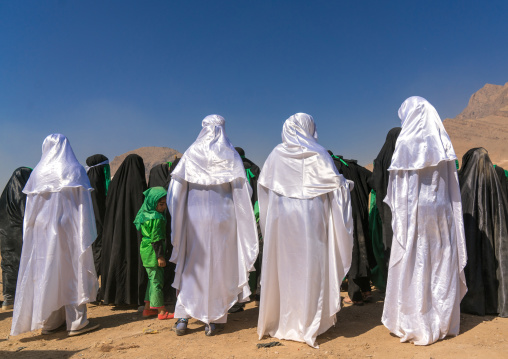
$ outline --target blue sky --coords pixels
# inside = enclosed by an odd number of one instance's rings
[[[484,1],[241,1],[0,1],[0,188],[4,186],[14,169],[22,165],[35,166],[40,158],[42,141],[49,133],[60,132],[69,138],[79,160],[83,163],[90,154],[102,153],[110,158],[141,146],[168,146],[183,152],[195,139],[201,128],[201,121],[207,114],[218,113],[225,117],[227,132],[233,144],[244,147],[248,157],[261,164],[280,139],[282,123],[295,112],[309,112],[316,121],[320,143],[334,152],[367,164],[376,156],[389,129],[400,124],[396,111],[404,99],[413,95],[424,96],[435,106],[442,118],[455,117],[466,106],[470,96],[486,83],[503,84],[508,81],[508,26],[508,1]]]

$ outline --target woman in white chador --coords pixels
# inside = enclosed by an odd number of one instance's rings
[[[176,263],[175,276],[173,287],[179,291],[174,316],[179,319],[174,328],[178,336],[184,334],[187,327],[187,319],[193,317],[205,323],[205,335],[214,335],[217,329],[215,323],[226,323],[228,310],[238,301],[242,302],[249,299],[248,272],[254,270],[254,265],[258,252],[258,240],[255,220],[251,202],[251,190],[246,178],[242,160],[227,137],[225,131],[225,120],[219,115],[209,115],[202,122],[203,128],[195,142],[187,149],[173,173],[168,193],[167,202],[171,217],[173,251],[170,261]]]
[[[258,332],[260,340],[265,334],[281,339],[300,341],[317,348],[316,338],[336,323],[336,314],[340,309],[340,285],[351,264],[353,241],[353,222],[349,191],[353,188],[353,182],[347,181],[338,171],[326,149],[317,143],[317,134],[313,118],[305,113],[297,113],[285,121],[282,136],[283,143],[276,146],[265,163],[258,182],[258,197],[260,212],[260,224],[264,240],[261,283],[261,299],[258,326]]]
[[[71,336],[80,334],[98,328],[87,320],[86,303],[96,299],[98,284],[91,246],[96,237],[96,227],[90,191],[92,190],[85,170],[78,162],[66,137],[60,134],[52,134],[45,139],[42,146],[42,158],[33,171],[23,191],[27,196],[23,233],[23,245],[16,291],[11,336],[25,332],[42,328],[42,334],[49,334],[58,330],[65,330],[64,325]]]
[[[389,182],[385,201],[391,207],[393,236],[382,322],[394,334],[400,337],[402,342],[410,341],[417,345],[428,345],[448,335],[458,335],[460,323],[460,303],[467,290],[465,282],[464,269],[467,261],[460,190],[455,162],[456,156],[449,137],[435,108],[422,97],[410,97],[401,106],[398,113],[402,123],[402,129],[397,140],[389,172]]]

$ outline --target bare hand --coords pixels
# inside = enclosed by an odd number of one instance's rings
[[[160,267],[164,267],[166,266],[166,262],[164,258],[165,257],[160,257],[156,260],[158,260],[158,266]]]

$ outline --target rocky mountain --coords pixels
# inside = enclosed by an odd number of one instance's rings
[[[506,168],[508,167],[508,82],[504,86],[488,84],[471,96],[468,106],[454,119],[445,119],[443,123],[452,141],[456,153],[460,161],[464,153],[470,149],[476,147],[484,147],[488,151],[492,162]]]
[[[136,154],[143,158],[144,163],[145,167],[145,173],[147,180],[151,169],[155,166],[159,164],[164,162],[173,161],[176,157],[180,157],[183,155],[175,149],[164,147],[142,147],[135,150],[130,151],[115,157],[110,163],[111,173],[112,177],[116,171],[127,156],[131,154]]]
[[[487,84],[481,89],[472,95],[467,106],[456,118],[458,120],[464,120],[473,119],[473,120],[485,118],[489,116],[508,117],[508,82],[504,86],[498,85]]]

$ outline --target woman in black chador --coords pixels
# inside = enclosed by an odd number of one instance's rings
[[[394,127],[388,133],[385,142],[374,162],[373,174],[369,180],[369,184],[376,194],[376,205],[382,225],[382,237],[384,249],[384,254],[381,250],[376,251],[377,271],[379,274],[377,280],[383,282],[380,287],[386,287],[391,246],[393,236],[392,223],[392,215],[390,207],[383,201],[386,196],[387,192],[389,177],[388,167],[390,167],[397,139],[401,131],[401,127]],[[375,242],[373,245],[377,248],[381,245]]]
[[[23,223],[26,199],[26,195],[22,191],[33,169],[26,167],[20,167],[14,171],[3,192],[0,198],[0,240],[3,293],[4,300],[2,304],[2,309],[7,310],[13,308],[19,266],[23,240]]]
[[[116,304],[143,305],[147,282],[147,274],[141,262],[139,251],[141,240],[141,234],[136,228],[133,222],[139,209],[142,205],[144,200],[143,192],[147,189],[143,159],[135,153],[127,156],[116,172],[109,188],[106,203],[106,211],[104,223],[101,262],[101,288],[102,298],[105,304]]]
[[[165,215],[167,220],[166,225],[166,248],[165,257],[167,265],[164,268],[164,284],[163,289],[165,306],[176,302],[176,291],[172,286],[175,274],[175,264],[169,261],[173,247],[171,243],[171,217],[169,211],[166,209]],[[150,188],[159,186],[168,190],[169,184],[171,180],[171,174],[176,167],[180,160],[177,156],[172,162],[165,162],[155,166],[150,170],[148,186]]]
[[[338,170],[345,178],[354,182],[354,187],[351,193],[351,202],[354,226],[354,241],[351,266],[347,275],[348,281],[348,292],[349,298],[344,299],[346,304],[360,304],[371,298],[370,275],[370,268],[375,267],[375,262],[369,230],[369,194],[371,189],[368,184],[368,180],[372,174],[369,170],[357,164],[357,160],[347,160],[328,151],[332,157]]]
[[[86,162],[87,166],[86,168],[90,183],[94,190],[91,193],[93,207],[95,216],[97,232],[97,237],[92,246],[95,267],[98,277],[101,275],[100,264],[104,218],[106,209],[106,197],[108,188],[110,181],[110,174],[109,161],[107,157],[101,154],[97,154],[87,158]]]
[[[461,311],[479,315],[499,313],[500,317],[508,317],[508,204],[501,187],[501,183],[487,152],[484,148],[475,148],[468,151],[463,157],[459,177],[461,192],[468,262],[465,268],[465,273],[468,290],[461,303]]]

